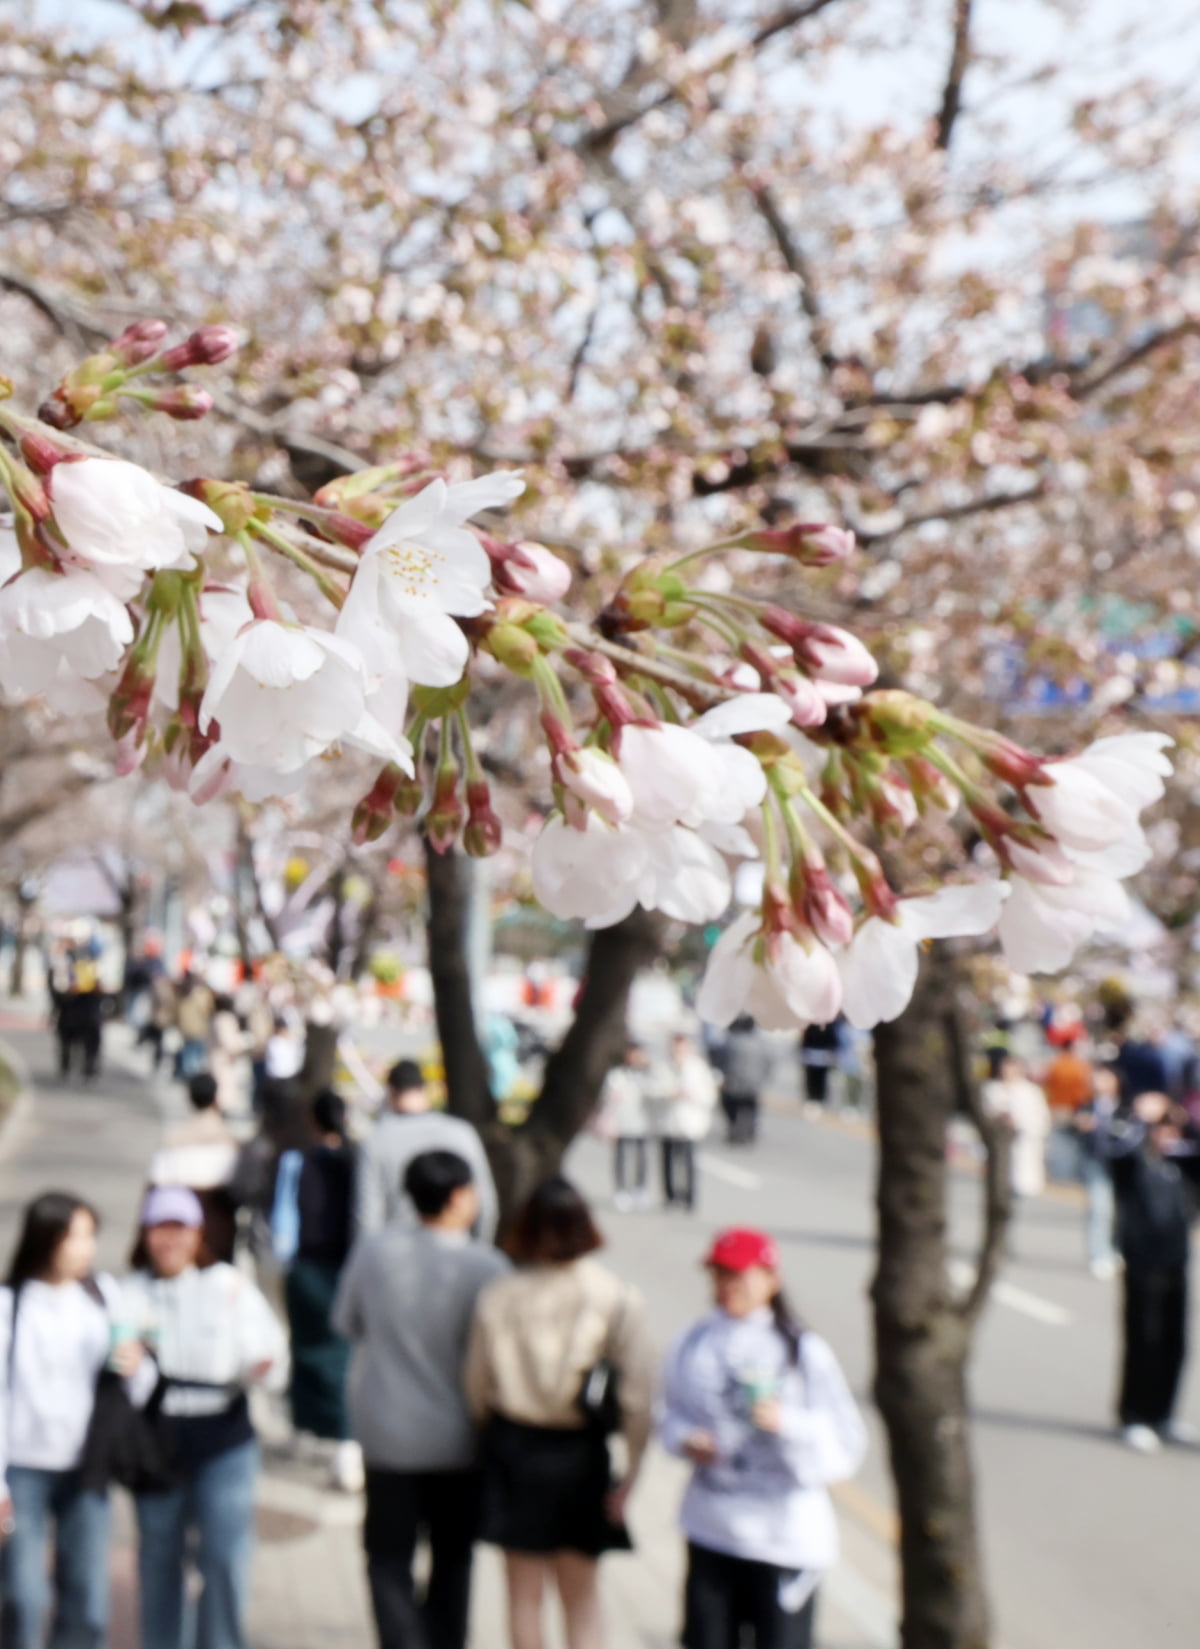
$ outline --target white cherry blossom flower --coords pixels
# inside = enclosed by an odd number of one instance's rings
[[[87,570],[71,569],[60,573],[32,567],[0,588],[0,681],[8,693],[23,697],[45,693],[64,678],[63,672],[90,680],[115,669],[134,634],[133,622],[124,604]]]
[[[448,686],[460,679],[470,654],[467,639],[453,619],[478,615],[486,609],[492,565],[480,542],[462,523],[479,510],[508,503],[525,488],[517,472],[502,472],[470,482],[449,485],[438,479],[396,510],[366,545],[336,626],[337,634],[357,646],[371,672],[383,672],[397,653],[410,680],[430,686]]]
[[[198,598],[200,641],[210,668],[225,654],[242,628],[253,622],[254,615],[244,592],[235,588],[215,587],[201,592]],[[173,713],[179,706],[179,681],[182,663],[182,646],[178,624],[171,623],[165,629],[159,645],[154,693],[158,702]]]
[[[566,822],[561,815],[552,815],[534,842],[530,860],[534,894],[546,910],[564,920],[582,919],[595,926],[607,926],[627,915],[637,902],[636,884],[647,864],[645,838],[611,826],[595,813],[587,812],[582,830]]]
[[[995,879],[981,882],[945,886],[932,894],[899,901],[896,922],[870,916],[838,959],[843,988],[843,1009],[850,1022],[862,1030],[899,1017],[911,998],[918,974],[920,944],[927,939],[982,935],[996,925],[1009,892],[1008,884]]]
[[[361,656],[347,642],[321,631],[274,620],[258,620],[241,631],[214,667],[200,707],[199,728],[205,733],[215,720],[220,726],[220,743],[233,761],[282,773],[291,773],[356,729],[366,712],[367,677]]]
[[[824,1024],[836,1018],[841,1006],[842,989],[836,961],[830,952],[814,938],[807,946],[787,931],[762,939],[760,912],[754,911],[739,917],[724,933],[713,949],[697,998],[696,1009],[702,1020],[719,1027],[731,1024],[741,1013],[749,1013],[764,1030],[784,1030],[811,1023]],[[761,958],[755,957],[761,937]]]
[[[1012,878],[1010,896],[999,919],[998,931],[1006,960],[1019,973],[1055,972],[1069,964],[1076,950],[1100,928],[1120,929],[1132,917],[1128,895],[1118,879],[1075,865],[1070,883],[1058,885],[1017,875]]]
[[[55,519],[72,556],[90,566],[130,569],[151,569],[190,565],[192,555],[203,550],[208,531],[221,532],[222,520],[205,504],[163,484],[139,466],[119,459],[87,458],[57,464],[49,477],[48,488]]]
[[[618,825],[628,820],[634,811],[634,798],[629,784],[617,763],[607,753],[592,747],[581,747],[555,755],[553,763],[555,776],[571,794],[598,813],[609,825]]]

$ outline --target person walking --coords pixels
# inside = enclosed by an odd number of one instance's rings
[[[160,1422],[175,1487],[136,1496],[142,1644],[148,1649],[183,1649],[188,1554],[194,1535],[200,1586],[194,1649],[246,1649],[243,1624],[254,1536],[254,1505],[260,1458],[247,1396],[253,1386],[279,1391],[286,1385],[287,1355],[283,1331],[262,1293],[240,1272],[225,1263],[206,1263],[202,1209],[194,1193],[179,1186],[149,1190],[143,1202],[132,1273],[122,1285],[121,1322],[129,1332],[114,1349],[114,1362],[130,1379],[132,1399],[141,1407],[160,1394]]]
[[[697,1176],[696,1152],[698,1144],[708,1138],[718,1098],[718,1087],[710,1063],[697,1049],[689,1036],[682,1033],[673,1038],[669,1097],[663,1111],[661,1126],[662,1171],[664,1196],[667,1207],[680,1207],[692,1212],[696,1206]]]
[[[1020,1199],[1040,1194],[1046,1187],[1046,1144],[1051,1132],[1051,1115],[1043,1089],[1028,1078],[1023,1062],[1010,1055],[1001,1062],[999,1078],[983,1082],[981,1095],[985,1109],[1011,1132],[1012,1142],[1010,1167],[1012,1192]]]
[[[648,1440],[654,1384],[654,1355],[641,1297],[591,1257],[604,1244],[585,1199],[569,1181],[555,1176],[537,1188],[514,1223],[509,1249],[520,1270],[490,1285],[480,1296],[466,1360],[464,1383],[470,1410],[484,1430],[481,1538],[504,1550],[512,1649],[543,1649],[542,1604],[551,1585],[559,1591],[570,1649],[603,1649],[604,1631],[598,1584],[598,1559],[604,1551],[630,1548],[624,1512]],[[628,1455],[621,1483],[613,1483],[608,1433],[619,1427]]]
[[[1194,1182],[1200,1165],[1200,1145],[1195,1130],[1174,1110],[1167,1095],[1151,1091],[1135,1098],[1130,1115],[1111,1124],[1106,1143],[1116,1190],[1118,1246],[1125,1263],[1123,1324],[1124,1336],[1118,1415],[1121,1437],[1128,1447],[1142,1454],[1157,1453],[1163,1441],[1195,1442],[1191,1429],[1173,1418],[1186,1352],[1191,1227],[1196,1205]]]
[[[495,1233],[498,1216],[498,1202],[492,1174],[480,1136],[470,1122],[432,1110],[429,1093],[417,1063],[402,1059],[389,1070],[383,1113],[360,1148],[356,1181],[356,1222],[360,1231],[374,1231],[397,1220],[416,1225],[417,1216],[404,1188],[404,1175],[411,1160],[427,1151],[444,1150],[460,1156],[469,1164],[480,1200],[476,1234],[490,1242]]]
[[[359,1492],[363,1485],[362,1453],[352,1435],[346,1399],[346,1383],[351,1344],[333,1325],[332,1313],[339,1282],[353,1239],[354,1149],[348,1138],[346,1102],[338,1094],[329,1089],[318,1095],[312,1107],[316,1143],[302,1153],[286,1153],[280,1164],[280,1183],[295,1171],[295,1244],[286,1275],[286,1299],[291,1345],[290,1405],[294,1429],[334,1443],[333,1474],[335,1486],[346,1492]]]
[[[668,1451],[691,1462],[694,1469],[682,1503],[681,1520],[688,1547],[682,1642],[685,1649],[727,1649],[750,1642],[754,1649],[811,1649],[816,1597],[822,1578],[837,1560],[837,1528],[828,1488],[856,1473],[868,1446],[864,1424],[831,1347],[794,1317],[782,1289],[777,1245],[767,1234],[744,1227],[720,1233],[707,1254],[714,1309],[678,1339],[667,1361],[661,1425],[661,1438]]]
[[[93,1274],[98,1217],[80,1197],[49,1191],[28,1204],[0,1302],[0,1525],[4,1538],[0,1564],[0,1638],[6,1649],[42,1649],[50,1616],[50,1649],[103,1649],[108,1629],[109,1502],[107,1494],[85,1488],[80,1469],[94,1404],[96,1382],[109,1353],[109,1313],[116,1305],[119,1290],[111,1277]],[[52,1528],[54,1545],[53,1581],[45,1559]]]
[[[628,1041],[621,1063],[611,1069],[605,1079],[598,1104],[601,1132],[613,1142],[614,1209],[623,1212],[645,1204],[648,1196],[650,1121],[650,1060],[639,1043]]]
[[[209,1030],[214,1010],[215,1000],[212,992],[202,979],[187,971],[181,981],[176,1002],[175,1019],[181,1042],[176,1058],[176,1077],[185,1081],[205,1070],[207,1065]]]
[[[232,1262],[236,1237],[236,1211],[230,1189],[241,1149],[218,1107],[218,1088],[214,1076],[203,1071],[188,1080],[187,1087],[190,1114],[187,1119],[167,1129],[149,1165],[148,1181],[151,1186],[184,1186],[196,1193],[204,1212],[206,1246],[212,1258]]]
[[[835,1020],[825,1025],[809,1024],[800,1036],[800,1060],[803,1076],[806,1114],[819,1115],[828,1104],[830,1096],[830,1079],[838,1064],[841,1039],[840,1020]]]
[[[470,1237],[479,1215],[479,1191],[467,1160],[453,1152],[434,1150],[416,1155],[406,1168],[404,1186],[418,1217],[414,1226],[396,1222],[359,1240],[343,1276],[333,1314],[334,1325],[353,1345],[349,1384],[351,1424],[367,1463],[364,1537],[370,1590],[380,1649],[464,1649],[468,1626],[472,1556],[478,1521],[477,1433],[462,1390],[463,1369],[472,1318],[480,1290],[508,1270],[508,1262],[493,1248]],[[427,1584],[419,1597],[413,1572],[415,1550],[422,1533],[429,1543],[431,1563]]]
[[[731,1024],[721,1057],[721,1105],[727,1120],[727,1143],[731,1145],[750,1145],[757,1139],[761,1094],[770,1075],[773,1062],[771,1052],[763,1034],[749,1015],[742,1014]]]
[[[233,1115],[244,1113],[249,1105],[249,1039],[237,1015],[232,997],[226,993],[215,996],[213,1012],[208,1029],[207,1050],[208,1068],[217,1084],[217,1104],[222,1114]]]
[[[1111,1280],[1117,1274],[1119,1258],[1115,1245],[1115,1193],[1107,1143],[1118,1110],[1120,1090],[1116,1072],[1101,1066],[1093,1074],[1091,1099],[1075,1111],[1072,1126],[1079,1141],[1082,1176],[1086,1199],[1085,1237],[1087,1260],[1091,1275],[1098,1280]]]

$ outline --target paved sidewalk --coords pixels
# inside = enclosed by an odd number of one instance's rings
[[[124,1269],[143,1173],[165,1117],[180,1113],[183,1101],[168,1083],[151,1084],[123,1026],[109,1029],[106,1073],[91,1087],[61,1085],[52,1071],[52,1042],[43,1032],[31,1029],[32,1015],[10,1006],[0,1009],[0,1033],[27,1062],[36,1085],[33,1099],[0,1147],[0,1253],[8,1253],[20,1208],[39,1190],[52,1186],[76,1190],[93,1201],[102,1216],[101,1264],[118,1272]],[[279,1415],[264,1416],[265,1462],[259,1497],[259,1536],[249,1628],[251,1649],[368,1649],[373,1644],[359,1543],[360,1503],[325,1488],[323,1463],[297,1458]],[[673,1524],[684,1472],[657,1452],[649,1463],[631,1513],[637,1553],[605,1561],[604,1580],[612,1649],[667,1649],[675,1643],[683,1554]],[[881,1543],[853,1526],[845,1529],[848,1563],[830,1579],[819,1626],[821,1649],[885,1649],[895,1635],[881,1598],[891,1587],[893,1557]],[[135,1568],[130,1511],[126,1503],[118,1509],[118,1541],[114,1556],[114,1626],[109,1649],[137,1649]],[[471,1649],[505,1649],[503,1587],[498,1554],[484,1549],[477,1566]],[[562,1649],[556,1621],[547,1649]]]

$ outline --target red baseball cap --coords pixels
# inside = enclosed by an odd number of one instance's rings
[[[771,1270],[779,1269],[779,1253],[776,1243],[770,1236],[754,1228],[731,1228],[717,1235],[704,1262],[707,1266],[735,1272],[742,1272],[755,1267]]]

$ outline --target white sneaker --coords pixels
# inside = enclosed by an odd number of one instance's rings
[[[333,1481],[335,1488],[343,1492],[353,1494],[361,1492],[365,1485],[365,1473],[361,1446],[353,1440],[339,1442],[334,1452],[333,1467]]]
[[[1111,1281],[1116,1277],[1118,1268],[1116,1260],[1110,1257],[1097,1259],[1091,1262],[1089,1266],[1090,1275],[1096,1280]]]
[[[1121,1430],[1121,1439],[1128,1448],[1143,1455],[1151,1455],[1161,1451],[1162,1443],[1158,1434],[1149,1426],[1138,1424],[1124,1426]]]
[[[1200,1445],[1200,1430],[1186,1422],[1178,1420],[1170,1420],[1160,1430],[1159,1435],[1163,1441],[1179,1446],[1194,1447]]]

